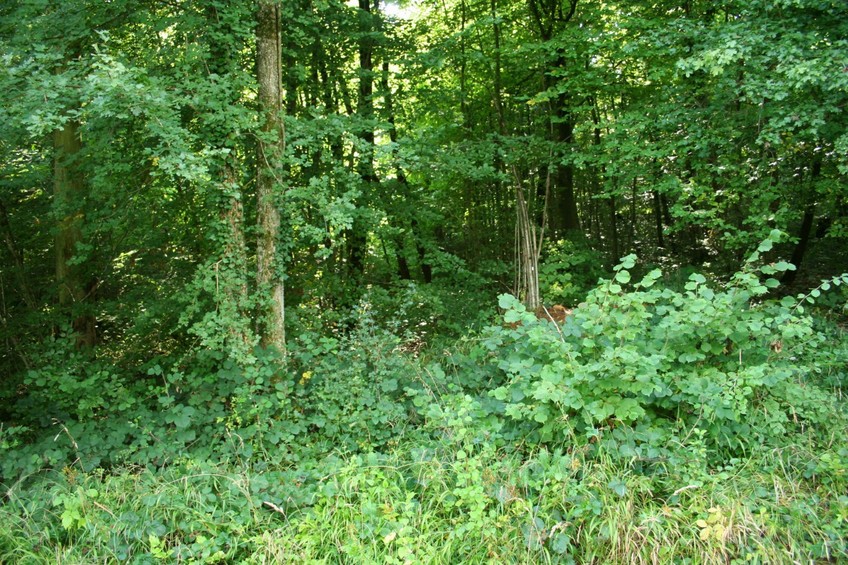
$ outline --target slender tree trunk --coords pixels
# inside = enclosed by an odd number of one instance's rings
[[[373,53],[374,41],[371,35],[374,30],[374,26],[371,0],[358,0],[361,36],[359,40],[359,75],[357,109],[358,116],[366,121],[374,118],[373,91],[374,72],[373,67]],[[363,197],[357,204],[353,222],[347,238],[349,275],[354,283],[360,282],[364,276],[367,247],[367,229],[362,215]],[[377,179],[374,168],[374,151],[375,137],[373,128],[369,124],[360,132],[361,152],[357,164],[357,169],[363,185],[363,192],[367,192]]]
[[[497,0],[490,0],[490,8],[491,12],[494,44],[494,56],[493,87],[494,89],[493,102],[495,109],[495,114],[498,121],[498,129],[501,135],[506,135],[505,112],[503,107],[502,94],[501,55],[501,31],[497,14]]]
[[[810,182],[808,202],[805,207],[801,225],[798,236],[798,242],[793,251],[790,261],[797,269],[793,271],[785,271],[780,281],[785,284],[791,284],[795,279],[803,261],[811,237],[813,224],[815,219],[815,206],[812,195],[815,189],[814,184],[820,175],[821,169],[821,160],[817,159],[813,162],[810,177]]]
[[[58,292],[59,307],[72,311],[72,326],[76,335],[77,347],[84,348],[93,346],[96,341],[96,328],[94,315],[86,311],[86,301],[91,301],[95,285],[85,281],[82,266],[73,262],[77,244],[81,241],[83,217],[81,206],[85,188],[84,181],[77,162],[82,146],[76,122],[69,120],[62,129],[55,131],[53,135],[54,155],[54,200],[55,208],[60,219],[55,241],[56,257],[56,279],[59,287]]]
[[[36,301],[31,289],[27,280],[24,258],[24,253],[19,246],[16,239],[9,220],[9,214],[4,202],[0,199],[0,226],[6,246],[12,259],[15,276],[21,295],[28,308],[32,309],[36,309]]]
[[[805,207],[801,225],[798,235],[798,241],[794,248],[790,261],[797,269],[785,271],[781,279],[782,284],[790,284],[795,280],[798,270],[803,262],[810,239],[813,224],[815,217],[815,206],[811,204]]]
[[[656,190],[652,190],[654,209],[655,225],[658,248],[665,248],[663,229],[661,198],[659,192]]]
[[[280,216],[275,195],[281,185],[282,157],[285,140],[282,116],[280,8],[274,1],[260,0],[257,16],[257,77],[259,85],[258,97],[260,108],[261,135],[257,148],[257,181],[256,185],[257,203],[257,283],[260,335],[263,345],[276,347],[282,351],[285,347],[285,312],[283,271],[277,245],[280,234]]]
[[[660,192],[660,204],[662,216],[665,226],[672,226],[672,219],[669,207],[668,198],[666,194]],[[675,237],[672,232],[667,238],[669,249],[673,251],[676,249]]]
[[[557,163],[555,189],[552,194],[555,203],[557,231],[559,235],[579,233],[581,229],[575,192],[574,173],[574,167],[572,163],[561,163]],[[561,93],[557,98],[557,102],[553,114],[553,141],[566,150],[570,149],[574,142],[574,133],[575,123],[574,116],[568,110],[570,103],[569,96],[565,93]],[[560,63],[564,65],[564,61]]]
[[[557,235],[579,234],[581,229],[574,183],[574,166],[571,162],[563,163],[558,159],[555,171],[555,180],[551,195],[552,204],[551,223],[552,231]],[[528,0],[528,6],[542,41],[550,44],[557,30],[571,21],[576,11],[578,0],[569,0],[565,2],[553,2],[537,0]],[[560,92],[549,111],[552,141],[559,145],[566,152],[574,142],[575,117],[571,109],[572,105],[570,93]],[[552,86],[551,71],[563,73],[567,68],[567,59],[560,53],[543,76],[543,87],[546,91]]]
[[[374,26],[371,0],[359,0],[360,31],[361,35],[359,42],[359,72],[357,113],[363,120],[372,120],[374,116],[373,86],[374,82],[373,52],[374,48],[374,40],[371,36],[374,30]],[[363,154],[359,160],[359,172],[364,181],[371,182],[376,180],[374,169],[374,148],[375,136],[373,128],[369,125],[361,130],[360,137],[364,144],[362,148]]]
[[[471,124],[471,120],[468,105],[467,97],[468,93],[467,88],[467,72],[466,49],[466,40],[465,31],[467,23],[467,8],[465,0],[461,0],[460,5],[461,14],[460,29],[460,105],[463,122],[463,127],[470,130]]]
[[[227,331],[232,341],[231,351],[237,351],[241,354],[249,354],[253,344],[250,316],[248,284],[247,247],[244,230],[243,194],[240,182],[239,166],[235,150],[238,145],[237,134],[234,129],[222,128],[216,123],[207,123],[204,134],[216,149],[226,150],[226,154],[212,166],[213,190],[210,195],[212,205],[217,210],[218,222],[210,234],[214,245],[217,306],[227,326]],[[230,84],[233,74],[240,72],[237,47],[234,43],[216,41],[215,37],[225,37],[235,34],[236,30],[232,23],[239,10],[232,5],[209,2],[206,7],[206,29],[209,34],[207,41],[210,54],[208,65],[209,72],[222,78],[223,84]],[[240,92],[234,88],[226,88],[221,103],[235,105],[239,103]],[[207,110],[207,119],[213,118]]]
[[[393,98],[389,82],[389,76],[390,70],[388,61],[383,61],[381,87],[383,91],[384,106],[388,118],[390,139],[394,145],[397,141],[397,131],[395,125]],[[405,252],[404,238],[402,234],[398,234],[394,239],[394,253],[398,268],[398,275],[401,280],[413,280]],[[393,157],[396,179],[402,190],[402,197],[409,198],[410,193],[406,175],[397,157],[397,153],[393,149]],[[404,213],[399,217],[401,225],[405,228],[409,226],[408,216]]]
[[[637,178],[634,176],[631,185],[629,208],[630,212],[629,217],[629,234],[628,249],[632,252],[639,254],[638,250],[635,248],[636,244],[637,228]]]
[[[336,78],[328,70],[328,63],[325,56],[326,52],[319,36],[318,40],[319,46],[322,56],[318,58],[318,68],[319,76],[323,86],[322,93],[322,100],[328,115],[336,113],[339,108],[336,85]],[[342,140],[340,135],[335,135],[329,140],[330,152],[334,161],[339,163],[343,162],[344,157]],[[348,106],[347,109],[352,113],[352,108]]]
[[[543,241],[551,179],[550,172],[547,177],[545,195],[543,201],[541,229],[537,231],[537,226],[531,211],[524,180],[518,167],[513,163],[511,167],[515,197],[515,262],[516,268],[515,285],[518,296],[529,310],[535,310],[541,303],[538,273],[539,258]],[[493,104],[500,134],[506,136],[505,112],[503,102],[501,68],[501,32],[497,12],[497,0],[490,0],[490,10],[492,19],[494,44]]]
[[[611,264],[616,265],[621,256],[618,231],[617,204],[614,194],[608,198],[609,213],[610,217],[611,254],[612,252]]]
[[[432,267],[427,259],[426,249],[422,242],[419,225],[415,218],[408,219],[404,213],[403,225],[408,226],[413,240],[418,257],[419,264],[424,282],[428,283],[432,282]],[[394,105],[393,96],[389,82],[389,64],[387,60],[382,67],[382,74],[381,87],[383,91],[385,112],[386,112],[389,125],[389,135],[392,143],[397,143],[398,137],[395,121]],[[392,155],[396,174],[396,178],[402,190],[402,196],[410,200],[412,196],[407,176],[400,163],[396,150]],[[398,238],[396,251],[400,278],[410,280],[411,276],[407,260],[403,253],[402,238]]]

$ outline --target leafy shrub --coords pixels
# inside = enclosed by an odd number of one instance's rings
[[[434,333],[440,320],[444,318],[447,312],[440,292],[431,285],[422,285],[411,281],[402,285],[388,288],[378,287],[370,287],[359,303],[358,307],[351,315],[356,325],[371,324],[380,329],[400,337],[409,342],[422,343]]]
[[[597,253],[591,250],[587,245],[567,240],[558,240],[547,245],[543,260],[539,267],[539,274],[540,292],[547,302],[568,305],[576,304],[592,288],[603,273],[600,267],[601,263]]]
[[[47,468],[78,464],[85,470],[130,463],[158,467],[190,455],[200,459],[222,460],[249,455],[254,442],[249,441],[257,434],[256,423],[271,414],[286,413],[282,408],[290,399],[285,386],[278,386],[282,381],[280,359],[267,351],[257,350],[252,365],[240,366],[221,352],[201,349],[180,358],[155,358],[144,367],[132,372],[111,364],[108,359],[95,359],[74,347],[73,340],[62,338],[46,342],[43,363],[26,375],[27,393],[16,403],[19,425],[0,463],[0,478],[13,479]],[[25,431],[27,443],[20,441]]]
[[[18,411],[24,410],[42,425],[47,425],[54,419],[72,418],[79,421],[87,421],[99,418],[108,411],[125,411],[138,402],[136,391],[126,384],[113,365],[105,360],[96,360],[77,348],[73,334],[69,330],[58,337],[45,340],[40,346],[39,365],[27,372],[23,383],[30,395],[17,407]]]
[[[492,395],[505,403],[505,413],[517,422],[532,426],[543,440],[551,440],[569,426],[568,421],[576,416],[580,426],[589,427],[618,422],[634,423],[659,419],[681,420],[704,429],[710,441],[737,447],[756,441],[776,441],[803,425],[830,425],[837,411],[831,395],[807,378],[818,370],[814,350],[825,340],[823,335],[814,331],[811,318],[804,315],[802,303],[788,296],[779,302],[765,299],[770,289],[778,285],[774,279],[761,280],[751,267],[735,275],[725,287],[713,288],[701,274],[691,275],[682,292],[660,287],[660,270],[649,272],[641,281],[632,283],[629,269],[635,265],[635,256],[626,257],[613,278],[592,291],[561,328],[539,320],[512,296],[500,296],[500,306],[506,310],[505,320],[511,327],[490,327],[483,342],[495,355],[497,365],[507,376],[508,382],[492,391]],[[759,269],[766,276],[792,267],[782,262]],[[845,274],[833,283],[848,283]],[[802,298],[812,300],[818,291]]]
[[[409,418],[409,402],[404,391],[418,378],[417,369],[412,362],[414,357],[405,350],[406,340],[376,325],[368,310],[364,308],[360,313],[359,323],[352,333],[336,337],[301,334],[290,348],[291,368],[295,381],[293,393],[295,400],[294,408],[315,440],[323,445],[350,450],[372,449],[385,444],[404,428]]]
[[[436,335],[443,337],[462,335],[471,327],[481,325],[486,314],[486,307],[493,295],[489,289],[492,284],[488,277],[471,272],[463,262],[455,257],[445,253],[438,255],[440,261],[433,267],[439,277],[429,284],[422,284],[410,281],[390,287],[370,287],[361,300],[358,310],[351,314],[358,323],[365,307],[371,320],[380,327],[407,339],[420,342],[431,341]],[[449,272],[450,278],[444,277]]]

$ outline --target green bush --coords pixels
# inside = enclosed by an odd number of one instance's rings
[[[544,255],[539,268],[539,279],[541,296],[550,303],[554,304],[573,305],[580,301],[590,289],[594,287],[603,273],[600,267],[601,261],[598,253],[592,250],[584,243],[576,243],[570,240],[564,239],[548,243],[544,250]]]
[[[789,297],[779,301],[768,298],[769,290],[777,286],[775,279],[761,280],[752,267],[738,274],[722,287],[710,286],[702,275],[692,274],[682,292],[660,286],[661,272],[656,269],[634,284],[629,271],[636,263],[632,255],[616,268],[615,278],[594,289],[560,328],[538,319],[509,294],[499,298],[507,326],[488,328],[483,342],[508,380],[490,393],[505,404],[504,413],[548,442],[575,424],[589,428],[621,422],[632,424],[660,420],[682,421],[705,430],[709,441],[736,448],[760,442],[776,442],[806,425],[830,426],[833,418],[845,416],[834,405],[833,396],[811,379],[821,368],[822,359],[814,353],[826,337],[813,329],[812,319],[804,313],[802,301]],[[792,266],[784,263],[760,268],[766,276]],[[832,283],[848,283],[845,274]],[[802,300],[817,297],[818,289]]]
[[[384,445],[404,429],[409,419],[410,403],[404,390],[417,379],[418,371],[413,362],[415,358],[405,350],[407,340],[375,325],[368,312],[363,311],[358,325],[352,333],[337,338],[307,334],[301,335],[291,349],[291,370],[295,379],[294,390],[297,399],[295,409],[315,441],[332,449],[355,450],[372,449]]]

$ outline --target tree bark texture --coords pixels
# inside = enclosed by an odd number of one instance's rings
[[[575,193],[574,164],[560,160],[556,164],[555,180],[551,195],[552,204],[551,229],[555,235],[565,235],[580,231],[581,227]],[[563,12],[563,2],[556,0],[528,0],[528,6],[541,38],[545,42],[550,42],[559,28],[569,23],[575,14],[578,0],[568,0],[566,5],[567,11]],[[571,110],[571,96],[566,91],[558,93],[550,109],[551,140],[567,151],[574,142],[575,117]],[[563,72],[567,69],[567,61],[563,55],[558,55],[548,70]],[[543,87],[546,91],[554,85],[550,77],[552,73],[548,72],[543,75]]]
[[[72,326],[75,333],[78,347],[83,348],[94,346],[96,339],[96,328],[94,315],[86,310],[85,300],[91,300],[94,290],[94,285],[85,281],[82,266],[72,261],[76,252],[77,245],[82,238],[83,213],[81,207],[85,194],[85,184],[77,162],[82,146],[77,123],[71,120],[61,129],[55,131],[53,135],[54,155],[54,203],[59,222],[55,240],[56,259],[55,268],[59,307],[72,311]]]
[[[371,0],[358,0],[360,37],[358,46],[359,56],[357,113],[366,123],[374,118],[373,84],[374,80],[373,55],[374,40],[371,34],[374,30],[374,17]],[[365,262],[367,247],[367,230],[362,214],[362,198],[360,197],[351,228],[347,236],[349,275],[353,281],[361,281],[365,272]],[[358,173],[363,182],[363,192],[367,191],[370,185],[377,182],[374,166],[374,157],[375,135],[372,125],[366,125],[359,134],[361,142],[357,168]]]
[[[257,149],[257,286],[259,310],[259,332],[263,345],[276,347],[282,351],[285,347],[285,306],[283,273],[277,248],[277,242],[280,235],[280,216],[275,195],[280,184],[282,169],[282,155],[285,142],[281,103],[282,99],[282,65],[281,54],[280,9],[276,3],[262,0],[259,4],[256,30],[257,42],[257,77],[259,85],[258,97],[260,110],[261,134]]]

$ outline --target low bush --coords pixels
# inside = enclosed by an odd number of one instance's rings
[[[561,326],[539,319],[508,294],[500,297],[507,325],[491,327],[483,334],[482,345],[492,353],[490,359],[503,373],[505,382],[490,393],[503,404],[503,413],[542,442],[553,441],[573,425],[585,430],[621,424],[648,424],[659,421],[681,422],[704,430],[707,441],[736,453],[762,443],[780,445],[790,433],[809,427],[826,429],[837,421],[844,425],[845,415],[818,375],[846,362],[836,346],[821,350],[827,335],[815,329],[812,318],[805,313],[803,305],[819,295],[819,289],[798,298],[769,299],[769,290],[778,286],[775,278],[760,279],[759,275],[770,275],[792,266],[784,263],[740,272],[724,285],[711,285],[703,275],[693,274],[681,292],[661,287],[661,272],[655,269],[638,282],[631,281],[632,255],[616,268],[615,277],[597,287]],[[848,275],[823,283],[823,287],[848,283]]]
[[[688,462],[669,461],[663,473],[643,474],[636,460],[626,461],[612,455],[606,441],[588,442],[572,433],[553,448],[533,447],[524,452],[496,448],[491,442],[476,442],[474,408],[459,397],[425,425],[442,432],[440,441],[401,443],[387,452],[325,457],[287,468],[265,468],[185,462],[157,472],[135,468],[115,469],[113,474],[80,472],[74,465],[51,474],[33,486],[12,485],[0,510],[0,561],[22,563],[161,562],[188,563],[291,563],[320,562],[451,563],[462,562],[557,563],[731,562],[766,563],[848,560],[848,475],[848,445],[812,450],[802,436],[795,447],[753,450],[750,456],[709,469],[701,437],[693,433],[673,450]]]

